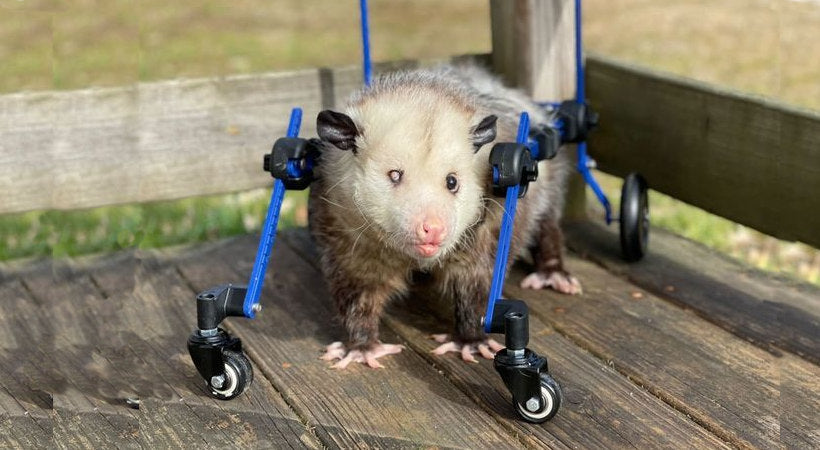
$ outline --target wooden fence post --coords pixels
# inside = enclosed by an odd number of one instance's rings
[[[494,71],[501,76],[508,85],[521,88],[535,99],[541,101],[558,101],[571,98],[575,96],[574,0],[491,0],[492,64]],[[564,216],[568,219],[577,219],[585,217],[585,188],[582,178],[576,173],[572,173]],[[565,149],[575,154],[574,145]]]

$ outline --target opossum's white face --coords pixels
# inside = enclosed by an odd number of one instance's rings
[[[376,227],[385,238],[385,244],[423,262],[431,263],[447,253],[481,217],[484,191],[489,171],[486,152],[477,153],[477,149],[495,138],[495,116],[477,116],[474,112],[448,102],[398,98],[391,102],[383,98],[376,102],[366,102],[351,110],[350,117],[327,111],[319,115],[319,136],[342,149],[348,149],[352,152],[344,161],[351,166],[345,169],[356,174],[349,178],[356,206],[369,226]],[[349,129],[355,124],[355,132]]]

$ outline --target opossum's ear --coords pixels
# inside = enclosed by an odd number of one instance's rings
[[[341,150],[351,150],[354,154],[357,152],[355,144],[355,138],[359,135],[359,131],[350,117],[344,114],[328,110],[321,111],[317,118],[317,131],[321,140],[331,143]]]
[[[496,136],[496,128],[497,116],[493,115],[490,115],[486,117],[477,125],[471,130],[472,135],[471,140],[473,142],[476,152],[484,145],[494,140]]]

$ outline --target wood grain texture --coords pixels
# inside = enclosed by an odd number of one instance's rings
[[[782,349],[794,353],[816,364],[820,364],[820,289],[763,273],[741,264],[684,238],[659,229],[652,229],[650,233],[650,250],[644,259],[636,263],[625,263],[620,255],[618,229],[591,222],[568,224],[564,227],[568,245],[574,251],[606,268],[609,272],[628,279],[631,283],[686,308],[690,308],[703,318],[777,355]]]
[[[691,311],[683,310],[611,274],[589,262],[570,256],[566,267],[579,278],[584,286],[584,294],[575,298],[550,292],[524,290],[517,287],[524,274],[519,270],[514,271],[507,286],[506,295],[527,300],[532,313],[578,345],[585,348],[668,404],[691,417],[699,424],[734,446],[752,448],[771,448],[783,445],[785,440],[811,442],[815,447],[820,444],[820,435],[816,434],[820,420],[813,412],[820,389],[820,368],[800,358],[778,358],[700,318]],[[784,376],[786,372],[812,374],[799,383],[805,389],[803,398],[795,398],[789,406],[784,403]],[[782,413],[787,409],[792,412],[785,418]]]
[[[314,268],[280,242],[274,249],[262,296],[263,311],[253,320],[232,319],[225,322],[234,334],[243,338],[243,346],[259,372],[270,380],[300,415],[305,418],[325,445],[332,448],[371,447],[382,448],[405,447],[518,448],[521,443],[409,348],[401,353],[382,360],[386,370],[374,370],[355,363],[345,370],[333,370],[327,362],[318,359],[324,347],[343,335],[334,322],[329,294]],[[191,283],[204,289],[216,283],[241,282],[250,274],[257,243],[255,236],[247,236],[179,261],[179,269]],[[392,343],[401,342],[398,336],[383,328],[382,341]]]
[[[701,83],[616,62],[597,56],[587,60],[588,95],[591,106],[601,114],[600,127],[590,136],[590,147],[602,170],[623,176],[632,171],[642,172],[652,188],[721,216],[783,239],[801,241],[816,247],[820,245],[820,167],[816,163],[820,158],[820,116],[815,112],[797,110],[777,103],[730,92]]]
[[[140,84],[132,87],[65,92],[0,96],[0,107],[4,112],[0,124],[0,191],[5,192],[1,213],[36,209],[73,209],[119,203],[138,202],[244,190],[265,185],[271,178],[261,170],[262,158],[277,137],[284,135],[291,107],[298,106],[305,108],[305,132],[312,132],[313,126],[311,119],[323,106],[323,78],[319,69],[264,75]],[[352,68],[332,71],[335,94],[332,99],[345,95],[359,83]]]
[[[538,101],[555,101],[570,98],[575,94],[574,2],[567,0],[552,1],[538,0],[491,0],[492,52],[492,67],[504,80],[508,85],[519,87]]]
[[[199,441],[210,447],[249,447],[282,448],[319,447],[317,440],[263,376],[257,376],[253,390],[229,402],[217,401],[204,394],[202,380],[195,370],[185,347],[187,337],[195,326],[194,294],[172,265],[151,255],[136,253],[112,265],[102,264],[88,271],[106,298],[121,305],[124,321],[136,330],[147,326],[151,331],[127,338],[131,360],[118,363],[139,368],[138,376],[130,375],[129,381],[142,401],[139,417],[142,442],[150,447],[187,446]]]
[[[437,306],[439,302],[430,300],[423,291],[416,291],[406,300],[392,305],[384,322],[431,364],[443,371],[445,376],[488,411],[511,432],[525,439],[529,447],[602,448],[658,448],[679,446],[683,443],[696,448],[725,448],[723,442],[687,418],[562,336],[537,318],[530,317],[530,347],[550,359],[551,374],[560,382],[565,402],[555,418],[543,425],[530,425],[519,420],[512,409],[509,393],[490,361],[483,360],[478,364],[470,364],[453,355],[435,356],[430,353],[436,345],[429,335],[448,331],[452,325],[452,312],[441,318],[443,311],[427,309],[431,304]],[[317,255],[305,230],[293,230],[283,235],[280,239],[313,264],[317,264]]]
[[[39,209],[77,209],[113,204],[143,202],[240,191],[270,185],[270,176],[262,170],[262,159],[277,138],[285,135],[291,108],[303,107],[302,135],[315,135],[315,118],[320,110],[340,106],[351,92],[361,86],[361,68],[346,67],[335,69],[324,68],[258,75],[145,83],[127,87],[60,92],[24,93],[0,96],[0,214]],[[400,61],[376,65],[377,72],[420,65],[419,61]],[[485,56],[453,58],[483,62]]]
[[[0,314],[0,329],[4,330],[0,344],[0,448],[44,448],[52,445],[52,435],[54,424],[52,400],[50,394],[41,387],[39,382],[46,378],[42,372],[47,369],[47,361],[43,358],[45,347],[49,347],[47,337],[40,333],[32,333],[33,324],[37,324],[42,320],[37,313],[36,305],[19,280],[10,280],[0,284],[3,294],[3,307],[6,314]]]
[[[507,287],[507,294],[530,300],[531,346],[550,358],[552,372],[563,386],[566,404],[554,421],[536,426],[520,423],[512,414],[506,389],[488,362],[467,365],[451,355],[433,358],[428,333],[444,331],[449,326],[419,305],[422,295],[392,308],[383,325],[383,340],[407,345],[401,354],[384,360],[386,370],[371,370],[359,365],[337,372],[317,358],[323,346],[342,335],[333,321],[328,296],[315,266],[315,249],[305,231],[280,235],[263,292],[264,309],[256,320],[230,319],[224,323],[242,340],[257,372],[252,389],[228,403],[210,399],[185,350],[185,340],[195,324],[194,292],[218,283],[245,280],[253,260],[258,237],[248,236],[190,249],[126,253],[78,261],[44,262],[0,274],[6,306],[0,314],[0,328],[9,330],[0,344],[0,443],[9,447],[109,448],[266,447],[532,447],[568,448],[583,447],[759,447],[816,448],[820,443],[820,367],[793,354],[772,355],[729,333],[602,268],[571,255],[567,266],[584,282],[585,294],[579,298]],[[125,408],[123,398],[136,395],[143,401],[139,411]],[[767,280],[743,280],[737,287],[742,291]],[[519,266],[510,277],[513,283],[522,277]]]
[[[45,263],[16,279],[30,296],[28,304],[36,309],[23,319],[28,335],[16,333],[23,340],[39,334],[41,357],[27,353],[20,359],[46,372],[46,376],[35,373],[23,382],[29,391],[44,392],[53,400],[53,433],[49,436],[50,444],[62,448],[186,448],[191,445],[224,448],[238,445],[283,448],[319,447],[317,441],[263,377],[254,391],[233,402],[218,402],[202,395],[202,382],[190,362],[184,343],[194,322],[182,306],[174,313],[174,304],[190,304],[193,295],[172,267],[128,253],[108,258],[91,265],[74,263]],[[125,397],[138,397],[142,402],[139,411],[126,407]],[[26,391],[14,395],[20,402],[26,399]]]
[[[575,4],[569,0],[492,0],[490,4],[492,40],[492,65],[494,72],[500,75],[507,85],[519,88],[538,101],[558,101],[574,98],[576,93],[575,44]],[[569,178],[565,216],[572,218],[586,217],[584,190],[585,186],[580,175],[573,173]],[[575,145],[568,145],[563,150],[575,153]]]

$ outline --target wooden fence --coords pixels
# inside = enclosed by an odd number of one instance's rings
[[[820,247],[820,116],[817,112],[801,111],[785,105],[737,93],[595,56],[587,59],[588,94],[591,105],[601,113],[601,126],[590,138],[591,150],[603,170],[620,176],[637,169],[646,176],[652,188],[719,215],[783,239],[796,240]]]
[[[270,177],[261,170],[262,157],[277,137],[284,135],[290,108],[300,105],[305,111],[302,135],[314,135],[313,119],[321,109],[337,107],[361,82],[361,69],[351,68],[325,68],[247,76],[148,83],[128,87],[65,92],[22,93],[0,96],[0,214],[39,209],[73,209],[239,191],[270,185]],[[781,238],[799,240],[820,248],[820,115],[644,69],[590,55],[587,59],[588,98],[601,115],[601,126],[591,137],[591,152],[605,171],[620,175],[636,169],[644,174],[653,188],[707,210]],[[494,55],[462,57],[492,65],[505,79],[537,96],[571,96],[573,78],[567,75],[568,44],[546,45],[545,38],[566,39],[573,10],[540,1],[492,1]],[[417,61],[379,65],[379,71],[418,65]]]

